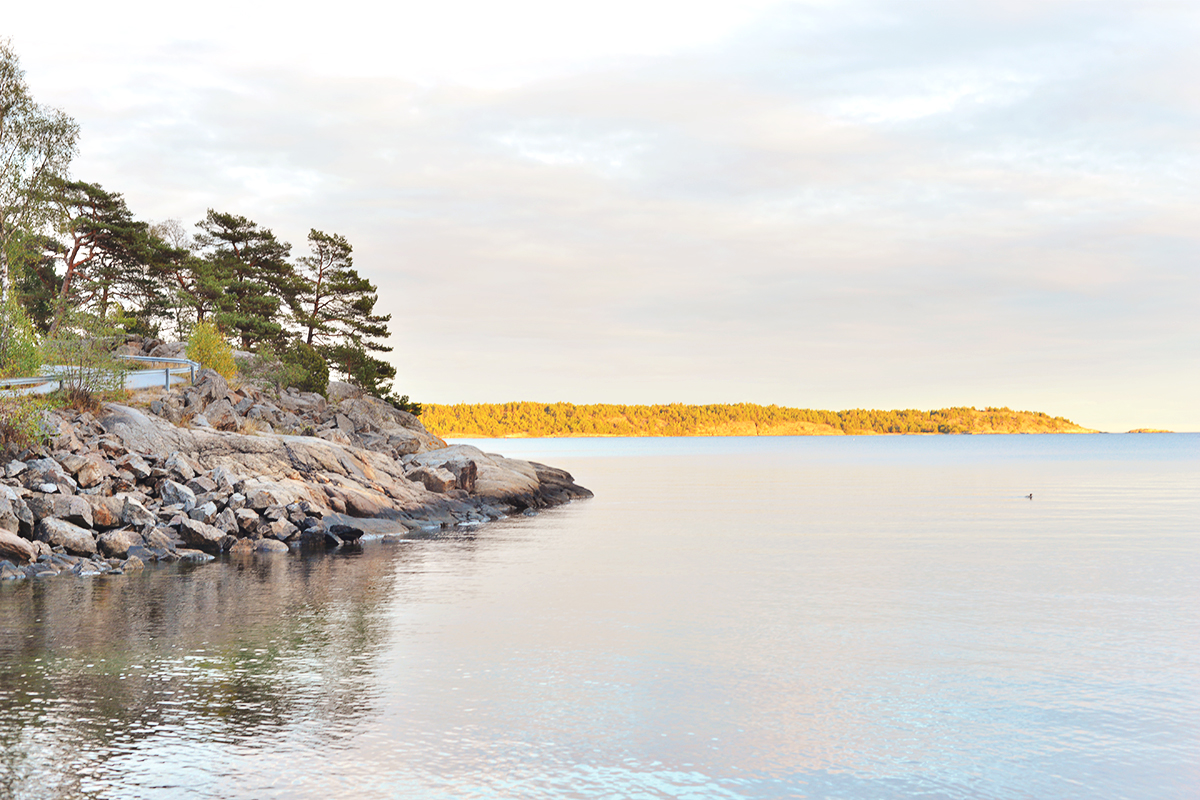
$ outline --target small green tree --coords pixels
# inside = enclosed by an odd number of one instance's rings
[[[199,363],[204,367],[213,369],[229,381],[237,375],[237,367],[234,360],[232,347],[214,323],[206,321],[197,324],[193,329],[189,338],[186,350],[186,357]]]
[[[117,341],[116,331],[107,327],[102,319],[85,312],[71,310],[65,314],[56,334],[45,342],[44,352],[47,365],[45,372],[59,378],[66,403],[80,410],[94,410],[104,397],[113,395],[124,388],[124,376],[129,363],[117,357],[114,352]]]
[[[39,341],[30,321],[15,298],[11,296],[0,302],[0,377],[30,377],[38,375],[42,364],[42,354]]]
[[[323,395],[328,391],[329,368],[321,354],[314,348],[302,341],[295,340],[283,354],[283,362],[291,368],[295,379],[291,385],[302,391],[315,392]]]

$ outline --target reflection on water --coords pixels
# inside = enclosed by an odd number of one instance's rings
[[[566,467],[597,494],[596,499],[478,529],[327,557],[278,557],[86,579],[64,578],[0,584],[0,796],[130,798],[391,797],[698,798],[833,797],[862,798],[1195,797],[1200,780],[1200,437],[1013,437],[505,442],[502,449]]]

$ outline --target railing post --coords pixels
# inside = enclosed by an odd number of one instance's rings
[[[169,391],[170,388],[170,368],[166,367],[164,370],[164,388]]]

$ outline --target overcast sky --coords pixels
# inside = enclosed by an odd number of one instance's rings
[[[776,2],[678,0],[449,2],[307,3],[102,4],[70,2],[6,9],[0,28],[20,54],[34,98],[73,114],[84,131],[74,175],[123,193],[138,217],[197,222],[209,207],[248,216],[304,251],[309,228],[344,234],[355,247],[356,267],[380,286],[380,308],[391,315],[398,391],[421,401],[750,402],[833,409],[1004,405],[1067,416],[1087,427],[1200,429],[1200,3],[1051,0]]]

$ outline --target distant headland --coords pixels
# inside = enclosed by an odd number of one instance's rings
[[[748,436],[930,434],[1090,433],[1096,433],[1062,417],[1052,417],[1044,413],[997,408],[954,407],[928,411],[912,410],[864,410],[829,411],[749,404],[683,405],[636,405],[512,402],[450,405],[425,404],[421,419],[428,429],[445,438],[555,437]]]

